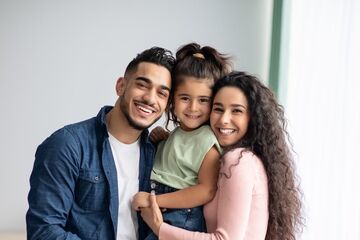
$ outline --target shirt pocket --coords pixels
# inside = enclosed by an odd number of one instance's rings
[[[79,176],[75,192],[75,200],[79,207],[80,207],[84,210],[95,211],[100,211],[105,210],[108,205],[108,188],[105,175],[102,170],[81,170]]]

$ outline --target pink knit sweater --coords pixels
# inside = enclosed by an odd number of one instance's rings
[[[263,165],[260,159],[251,152],[243,152],[239,162],[240,153],[242,149],[236,149],[224,155],[224,163],[219,172],[225,173],[228,177],[223,174],[219,177],[217,193],[213,200],[204,206],[204,213],[207,225],[208,233],[192,232],[163,223],[160,228],[159,237],[160,240],[239,240],[264,240],[266,234],[268,219],[268,197],[267,176]]]

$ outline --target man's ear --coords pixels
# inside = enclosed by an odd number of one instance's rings
[[[117,80],[116,85],[116,92],[118,96],[122,96],[124,94],[126,85],[126,81],[124,77],[121,77]]]

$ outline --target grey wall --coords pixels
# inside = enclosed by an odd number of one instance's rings
[[[235,68],[255,73],[266,80],[268,69],[272,1],[264,0],[235,0],[229,1],[189,0],[175,1],[161,0],[149,1],[145,0],[129,1],[61,0],[0,0],[0,108],[1,112],[0,137],[0,231],[25,229],[25,216],[27,205],[28,181],[34,159],[34,153],[38,144],[54,131],[66,124],[82,120],[95,115],[101,106],[114,103],[116,96],[114,88],[117,78],[122,75],[127,63],[139,52],[154,45],[162,46],[174,51],[181,45],[192,41],[215,47],[220,51],[234,55]]]

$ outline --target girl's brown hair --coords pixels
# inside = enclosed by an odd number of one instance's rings
[[[172,73],[172,87],[168,104],[167,115],[166,128],[168,129],[169,124],[171,120],[175,125],[178,125],[178,120],[174,112],[174,93],[179,85],[182,84],[186,77],[193,77],[201,79],[205,79],[209,81],[211,86],[220,78],[226,75],[231,71],[231,64],[230,57],[224,54],[220,53],[215,49],[211,47],[207,46],[202,47],[196,43],[189,43],[179,48],[176,54],[176,63]]]

